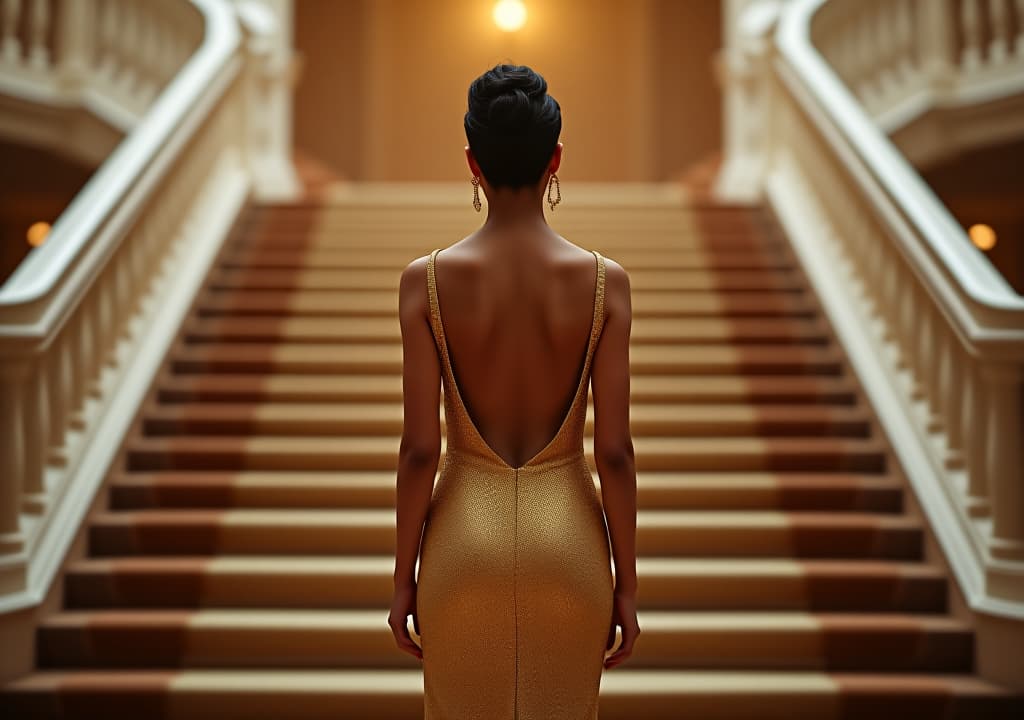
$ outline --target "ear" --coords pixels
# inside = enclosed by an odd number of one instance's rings
[[[562,142],[558,142],[553,152],[551,160],[549,164],[548,170],[551,174],[557,172],[560,166],[563,148]]]
[[[471,171],[474,176],[482,176],[479,166],[469,145],[465,145],[465,151],[468,165]]]

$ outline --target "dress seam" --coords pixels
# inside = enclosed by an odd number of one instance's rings
[[[519,659],[518,624],[517,591],[517,578],[518,514],[518,479],[519,469],[515,468],[514,536],[513,549],[513,597],[515,670],[514,677],[514,710],[513,719],[517,720],[518,716]]]

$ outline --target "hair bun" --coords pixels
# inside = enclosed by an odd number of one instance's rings
[[[499,65],[479,79],[470,90],[469,112],[481,125],[503,132],[515,132],[524,128],[538,113],[547,93],[547,82],[543,77],[526,66]]]

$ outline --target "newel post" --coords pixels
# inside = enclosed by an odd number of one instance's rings
[[[245,35],[246,61],[245,104],[246,150],[257,196],[264,200],[284,200],[296,198],[302,189],[292,161],[292,93],[296,75],[292,33],[294,9],[292,0],[236,0],[236,11]]]
[[[724,107],[723,118],[723,164],[712,191],[718,199],[728,202],[752,202],[759,199],[769,156],[770,85],[772,38],[783,4],[780,0],[727,0],[725,7],[724,30],[724,45],[715,62],[719,81],[723,88]]]

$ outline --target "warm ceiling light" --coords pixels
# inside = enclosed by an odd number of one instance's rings
[[[512,32],[520,29],[525,24],[527,13],[526,8],[522,0],[499,0],[495,5],[492,13],[494,21],[501,30],[508,32]]]
[[[984,224],[975,224],[970,227],[968,231],[969,236],[974,245],[980,249],[985,250],[991,249],[996,243],[996,234],[992,227]]]
[[[40,221],[33,224],[28,228],[26,235],[29,244],[33,246],[38,246],[42,245],[51,228],[49,223]]]

